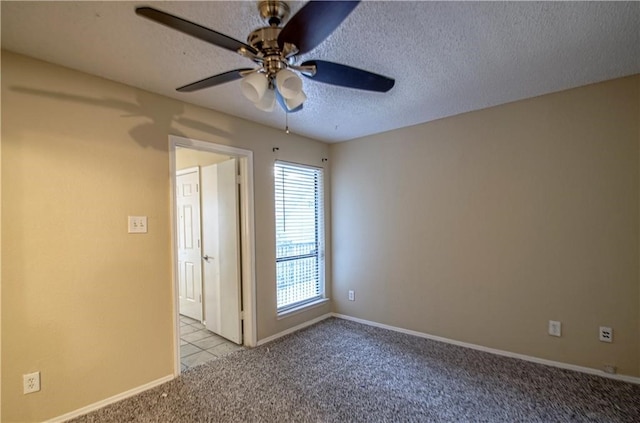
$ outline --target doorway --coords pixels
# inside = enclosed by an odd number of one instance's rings
[[[255,346],[257,341],[255,317],[255,269],[252,171],[253,167],[251,151],[170,135],[171,186],[173,231],[172,236],[174,295],[175,346],[175,375],[180,373],[180,345],[185,343],[180,337],[180,329],[188,318],[208,331],[244,346]]]

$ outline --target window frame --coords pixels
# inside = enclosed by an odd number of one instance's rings
[[[276,160],[273,165],[273,172],[274,178],[273,182],[274,192],[273,199],[274,203],[275,255],[276,309],[278,317],[283,317],[314,306],[324,303],[329,300],[326,296],[325,283],[326,279],[325,240],[325,169],[321,167],[281,160]],[[315,226],[314,230],[316,253],[312,257],[316,257],[317,263],[317,279],[318,294],[308,298],[278,307],[278,262],[293,261],[305,258],[311,256],[309,254],[291,257],[278,258],[278,205],[277,201],[278,191],[278,178],[276,174],[278,165],[294,168],[304,169],[314,171],[316,180],[314,189],[315,207]]]

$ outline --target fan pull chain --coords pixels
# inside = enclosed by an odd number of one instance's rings
[[[288,114],[289,114],[286,110],[285,113],[285,132],[287,135],[290,134],[289,128],[288,125]]]

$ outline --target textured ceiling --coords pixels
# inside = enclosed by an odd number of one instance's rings
[[[345,64],[396,78],[396,86],[385,94],[342,88],[304,79],[304,89],[308,96],[303,111],[289,115],[289,125],[294,132],[328,142],[342,141],[504,103],[640,72],[640,2],[434,2],[366,1],[361,3],[336,31],[320,45],[298,60],[321,59]],[[2,48],[72,68],[277,128],[284,127],[284,112],[279,109],[272,113],[261,112],[241,95],[238,81],[192,93],[177,93],[174,88],[224,71],[254,65],[248,59],[137,16],[134,12],[135,6],[150,5],[244,41],[251,30],[263,26],[254,1],[228,2],[1,2]],[[292,13],[305,3],[291,2]]]

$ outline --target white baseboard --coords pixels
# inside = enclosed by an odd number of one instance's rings
[[[640,377],[628,376],[629,375],[610,374],[597,369],[569,364],[501,350],[449,339],[420,332],[392,326],[349,316],[337,313],[331,313],[334,317],[338,318],[398,332],[437,341],[481,351],[503,356],[555,367],[570,370],[636,384],[640,384]]]
[[[53,423],[64,422],[104,407],[111,404],[145,391],[174,379],[174,375],[169,375],[148,383],[111,397],[94,403],[76,410],[54,418],[46,421],[46,423]]]
[[[333,313],[328,313],[311,320],[298,325],[276,334],[260,340],[257,342],[257,346],[260,346],[272,341],[289,334],[297,331],[304,328],[312,325],[333,316]]]

